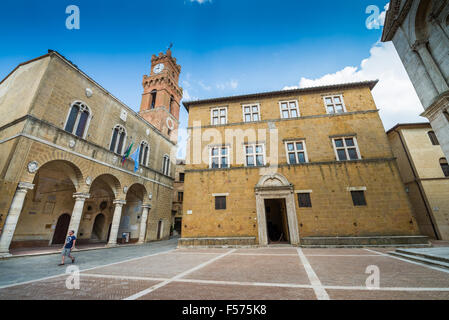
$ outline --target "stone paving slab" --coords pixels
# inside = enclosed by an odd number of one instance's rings
[[[188,270],[219,255],[215,253],[197,255],[199,254],[192,254],[164,253],[158,255],[123,263],[105,267],[102,267],[87,271],[88,274],[121,275],[125,275],[156,278],[170,278],[175,276],[178,274]]]
[[[327,289],[330,299],[335,300],[449,300],[449,291],[442,292],[440,291],[390,291],[368,290],[343,290]]]
[[[369,274],[365,273],[368,266],[378,266],[380,273],[380,287],[408,287],[449,288],[449,273],[444,272],[431,269],[425,266],[414,264],[396,259],[389,256],[380,256],[366,257],[362,256],[356,257],[324,257],[310,256],[308,257],[310,264],[321,281],[323,285],[354,286],[365,286]]]
[[[168,285],[140,298],[139,300],[224,300],[316,300],[316,297],[312,289],[273,287],[251,286],[231,285],[209,284],[185,283],[175,282]]]
[[[191,279],[230,281],[251,282],[280,283],[311,284],[310,283],[304,268],[300,262],[299,256],[278,256],[267,258],[266,256],[242,255],[230,255],[187,276],[186,278]]]
[[[63,276],[16,286],[8,288],[0,289],[0,300],[120,300],[158,283],[157,281],[96,278],[80,275],[80,290],[75,290],[67,289],[66,282],[68,276]]]

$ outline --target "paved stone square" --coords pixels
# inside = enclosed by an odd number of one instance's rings
[[[35,299],[116,300],[178,300],[288,300],[345,299],[367,300],[374,299],[404,299],[409,300],[422,299],[449,300],[449,270],[430,266],[387,255],[388,248],[376,249],[313,249],[289,247],[226,249],[176,249],[176,239],[141,246],[82,252],[77,253],[79,270],[79,289],[68,289],[65,282],[73,280],[73,275],[65,274],[65,267],[56,267],[60,257],[56,255],[25,258],[18,258],[0,261],[0,300],[18,299],[25,300]],[[380,288],[371,289],[366,286],[367,278],[371,275],[366,269],[375,265],[379,271]]]

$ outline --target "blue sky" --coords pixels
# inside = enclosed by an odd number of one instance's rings
[[[57,50],[113,94],[137,111],[140,104],[142,75],[149,73],[151,55],[165,50],[170,43],[174,43],[173,54],[182,66],[181,85],[186,90],[185,99],[193,99],[277,90],[290,86],[301,86],[301,78],[319,81],[324,75],[339,75],[347,66],[357,68],[341,79],[347,81],[360,71],[362,60],[372,58],[373,50],[381,35],[382,29],[366,29],[365,22],[368,16],[365,12],[368,5],[377,5],[382,11],[388,0],[309,1],[297,0],[211,0],[193,1],[189,0],[139,1],[134,0],[122,1],[111,0],[81,1],[44,1],[2,0],[0,4],[0,24],[3,39],[0,43],[0,78],[4,77],[19,63],[46,53],[48,48]],[[81,18],[81,30],[69,30],[65,28],[66,7],[73,4],[80,8]],[[188,114],[183,110],[180,123],[185,127]],[[376,74],[368,73],[363,76]]]

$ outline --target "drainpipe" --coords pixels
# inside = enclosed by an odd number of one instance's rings
[[[411,169],[414,177],[414,179],[417,184],[420,195],[426,209],[426,213],[429,219],[437,241],[442,239],[439,236],[434,223],[433,218],[431,213],[424,195],[424,190],[423,192],[422,186],[418,178],[418,176],[416,172],[404,143],[401,133],[397,131],[397,129],[392,130],[398,134],[398,135],[405,153]]]

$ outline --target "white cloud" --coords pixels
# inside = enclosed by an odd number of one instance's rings
[[[206,83],[205,85],[203,81],[198,81],[198,83],[204,90],[209,91],[211,90],[211,86],[207,86]]]
[[[196,2],[200,4],[207,3],[212,3],[212,0],[190,0],[190,2]]]
[[[424,110],[420,101],[400,59],[392,43],[377,43],[370,49],[370,57],[361,62],[360,67],[348,66],[337,72],[332,74],[328,74],[318,79],[313,79],[301,78],[299,86],[293,86],[285,87],[284,89],[300,88],[369,80],[374,80],[379,79],[379,82],[373,90],[373,97],[380,111],[380,115],[386,129],[389,129],[397,123],[414,122],[427,122],[427,119],[419,116]]]
[[[228,88],[232,89],[236,89],[238,87],[239,83],[237,80],[231,80],[229,81],[224,83],[220,83],[216,85],[217,89],[224,90]]]

